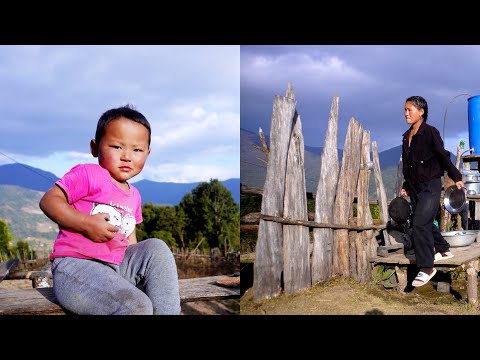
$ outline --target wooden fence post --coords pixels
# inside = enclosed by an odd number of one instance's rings
[[[357,191],[357,225],[361,226],[373,224],[373,220],[371,215],[368,197],[369,181],[372,164],[370,160],[370,132],[364,129],[362,138],[361,163]],[[356,250],[355,256],[356,260],[356,279],[361,282],[368,282],[371,278],[371,273],[368,258],[372,258],[376,253],[376,241],[371,241],[374,239],[372,230],[367,230],[360,232],[351,232],[355,234]]]
[[[318,223],[334,223],[334,219],[333,215],[337,183],[339,174],[339,165],[337,139],[338,139],[338,116],[339,98],[334,96],[331,106],[328,125],[320,162],[320,172],[315,201],[315,214],[314,221]],[[313,284],[330,279],[332,272],[332,257],[333,229],[325,228],[313,228],[314,240],[312,258],[312,282]]]
[[[353,214],[352,206],[353,206],[354,193],[356,189],[359,173],[361,154],[361,147],[363,131],[362,126],[357,120],[352,117],[349,123],[347,131],[338,183],[336,193],[334,215],[334,221],[338,224],[348,224],[348,220]],[[334,230],[333,265],[333,272],[348,277],[350,276],[349,261],[349,238],[347,229]]]
[[[304,158],[304,143],[300,116],[295,112],[293,132],[291,136],[286,169],[284,212],[284,217],[289,218],[308,221],[308,214],[305,179]],[[303,289],[311,287],[311,278],[309,240],[309,228],[301,225],[283,225],[283,232],[284,266],[283,272],[284,274],[284,290],[286,294],[291,294]]]
[[[267,215],[283,216],[285,182],[286,164],[293,119],[296,107],[296,100],[291,96],[280,96],[276,95],[274,101],[271,119],[269,160],[267,165],[266,178],[263,190],[261,213]],[[283,267],[283,238],[282,224],[270,221],[259,220],[259,225],[254,268],[254,301],[260,301],[277,296],[281,293],[281,279]],[[293,92],[291,84],[289,84],[288,94]]]
[[[379,210],[380,216],[382,223],[386,224],[389,218],[387,200],[384,186],[380,168],[380,163],[378,153],[378,147],[375,141],[372,144],[372,152],[376,185],[377,195],[379,206]],[[385,242],[385,245],[390,245],[394,242],[397,242],[392,238],[391,238],[386,230],[382,231]]]

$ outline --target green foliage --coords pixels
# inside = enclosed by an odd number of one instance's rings
[[[177,208],[170,206],[158,206],[151,203],[145,203],[142,207],[143,222],[137,225],[137,240],[140,241],[154,237],[159,238],[166,242],[170,246],[177,246],[177,242],[173,234],[178,234],[179,230],[182,226],[182,222],[184,222],[184,217],[181,212],[177,215]]]
[[[171,232],[163,230],[159,230],[161,231],[155,231],[153,232],[151,237],[162,239],[169,247],[173,247],[177,246],[176,242],[174,238],[171,233]]]
[[[206,241],[210,248],[217,247],[226,251],[230,248],[238,248],[239,242],[239,228],[240,222],[238,205],[234,200],[230,191],[217,179],[211,179],[209,183],[203,182],[193,189],[191,193],[184,196],[179,206],[184,212],[188,220],[185,228],[187,237],[198,244],[202,241]]]
[[[380,219],[380,214],[379,205],[377,204],[371,204],[369,205],[371,214],[373,219]]]
[[[393,268],[387,268],[382,265],[374,267],[372,271],[373,278],[371,283],[376,286],[380,285],[388,289],[390,288],[394,288],[398,285],[395,275],[394,277],[395,271]]]
[[[241,193],[240,198],[240,216],[242,217],[248,214],[255,212],[259,212],[261,208],[262,197],[263,196],[259,194],[245,193]]]
[[[14,252],[20,260],[30,260],[36,258],[36,255],[34,251],[31,251],[28,242],[22,241],[18,241],[15,248]]]
[[[0,219],[0,254],[2,254],[8,257],[12,255],[14,250],[14,249],[11,244],[12,239],[13,241],[13,237],[12,235],[9,231],[8,226],[6,220],[2,219]]]
[[[240,221],[239,209],[230,192],[219,180],[211,180],[210,183],[201,183],[190,193],[186,194],[178,206],[158,206],[148,202],[142,206],[143,222],[137,226],[137,240],[141,241],[153,237],[160,238],[170,246],[174,247],[207,249],[217,247],[227,251],[233,248],[237,251],[240,247],[239,227]]]

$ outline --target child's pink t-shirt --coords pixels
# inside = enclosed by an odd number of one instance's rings
[[[96,164],[78,164],[55,183],[65,191],[69,203],[73,208],[86,214],[93,215],[99,213],[107,213],[111,216],[109,222],[120,229],[112,240],[101,243],[92,241],[82,234],[70,231],[60,226],[58,235],[54,245],[54,250],[50,257],[51,261],[57,257],[72,257],[88,259],[95,259],[120,265],[128,245],[128,238],[134,229],[136,224],[142,222],[141,196],[136,188],[129,184],[129,190],[122,190],[114,181],[107,170]]]

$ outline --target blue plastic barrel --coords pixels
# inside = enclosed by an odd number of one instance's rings
[[[469,138],[469,143],[470,149],[474,148],[472,154],[480,154],[480,95],[476,95],[468,98],[468,116]]]

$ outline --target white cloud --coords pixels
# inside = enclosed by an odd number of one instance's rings
[[[214,176],[223,173],[217,170],[217,156],[232,163],[222,167],[237,166],[236,177],[240,177],[238,164],[240,135],[240,49],[239,45],[149,46],[51,45],[39,46],[0,46],[0,128],[0,151],[11,155],[17,161],[49,171],[60,177],[78,162],[97,162],[89,153],[88,141],[94,137],[96,124],[101,114],[108,109],[130,103],[146,116],[152,126],[152,153],[148,161],[148,166],[164,166],[165,162],[173,163],[172,172],[164,175],[169,178],[188,178],[192,177],[185,168],[190,168],[189,161],[200,161],[195,155],[202,154],[201,164]],[[9,161],[0,158],[0,164]],[[142,175],[147,178],[149,171]]]

